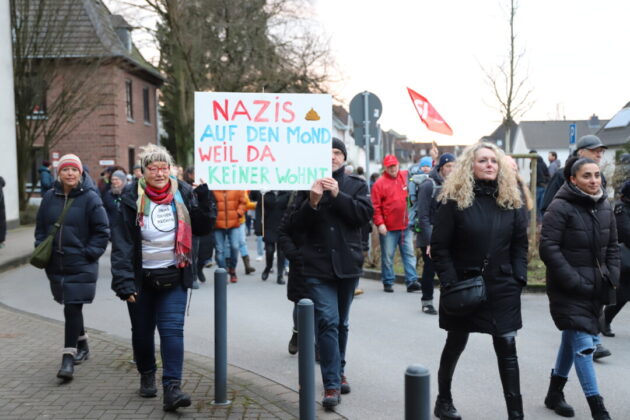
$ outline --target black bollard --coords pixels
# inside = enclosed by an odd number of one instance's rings
[[[299,402],[300,420],[315,420],[315,379],[314,318],[314,309],[313,302],[309,299],[301,299],[298,303],[298,332],[299,378]]]
[[[418,364],[413,364],[406,369],[405,376],[405,420],[430,420],[430,374],[428,369]]]
[[[215,346],[215,398],[212,402],[213,405],[224,406],[232,403],[227,398],[227,286],[227,271],[221,268],[217,268],[214,274],[214,314],[215,332],[214,336]]]

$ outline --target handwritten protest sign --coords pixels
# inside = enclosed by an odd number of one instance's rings
[[[322,94],[292,94],[195,92],[195,135],[194,147],[195,165],[195,178],[206,180],[210,189],[219,190],[308,190],[316,179],[331,175],[332,109],[331,96]]]

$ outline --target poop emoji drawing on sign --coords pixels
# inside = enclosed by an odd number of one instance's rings
[[[320,120],[320,116],[317,113],[312,107],[307,113],[305,117],[305,120],[310,121],[316,121]]]

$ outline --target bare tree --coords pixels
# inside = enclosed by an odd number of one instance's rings
[[[509,0],[509,45],[507,61],[502,63],[493,71],[484,70],[493,94],[499,105],[505,134],[505,149],[506,153],[511,153],[511,130],[516,118],[520,117],[530,108],[532,104],[529,100],[532,89],[528,87],[527,83],[528,77],[521,74],[524,52],[517,52],[515,29],[515,19],[518,9],[518,0]]]
[[[45,157],[57,142],[78,126],[103,101],[102,88],[104,81],[99,78],[98,70],[102,60],[97,57],[77,59],[76,52],[70,55],[69,48],[76,36],[71,25],[80,9],[80,0],[43,1],[35,0],[10,0],[16,119],[16,137],[18,161],[18,185],[21,211],[25,209],[33,190],[26,191],[28,174],[34,163],[35,148],[41,148]]]
[[[161,90],[161,113],[167,137],[162,139],[179,163],[186,164],[192,160],[193,132],[193,95],[195,91],[270,92],[325,92],[331,60],[327,42],[307,24],[307,18],[304,14],[306,0],[189,0],[185,2],[172,0],[145,0],[139,7],[156,15],[158,23],[153,32],[160,51],[159,69],[167,79]]]

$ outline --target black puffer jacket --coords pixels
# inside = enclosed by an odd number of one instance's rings
[[[440,308],[439,319],[440,327],[448,331],[480,332],[498,335],[517,330],[522,327],[520,294],[527,278],[527,257],[528,243],[525,218],[520,210],[506,210],[499,207],[495,200],[496,183],[479,183],[475,187],[475,198],[471,207],[459,211],[455,201],[450,201],[440,206],[437,212],[431,242],[431,255],[442,287],[473,277],[479,274],[491,242],[489,261],[483,275],[486,285],[487,301],[471,315],[464,317],[446,315]],[[495,217],[497,225],[491,239],[490,234]]]
[[[630,300],[630,270],[624,269],[624,265],[627,267],[630,266],[630,199],[622,197],[620,202],[615,207],[615,216],[617,228],[618,240],[620,247],[620,258],[626,260],[624,264],[620,261],[620,273],[619,286],[617,289],[617,299],[626,301]],[[621,250],[623,246],[626,250]]]
[[[320,279],[356,279],[362,274],[363,257],[362,246],[362,229],[372,217],[373,210],[366,182],[357,176],[345,175],[343,166],[332,174],[338,183],[340,192],[334,199],[327,190],[324,194],[316,210],[311,207],[308,200],[309,192],[303,192],[297,197],[301,204],[298,210],[291,215],[290,222],[290,227],[303,234],[305,242],[301,249],[304,261],[304,267],[303,274],[308,277],[314,277]]]
[[[286,210],[291,192],[289,191],[271,191],[264,194],[262,201],[264,205],[264,226],[261,226],[264,234],[263,238],[265,242],[277,242],[278,238],[278,228]]]
[[[547,268],[547,293],[549,297],[551,315],[558,329],[563,330],[580,330],[594,335],[599,332],[598,321],[603,305],[607,303],[611,286],[610,282],[617,284],[619,276],[619,254],[616,225],[612,210],[605,193],[596,202],[571,184],[565,183],[560,189],[544,215],[541,232],[540,255]],[[593,249],[597,250],[597,254],[603,274],[609,279],[603,279],[594,259]]]
[[[100,197],[94,190],[94,185],[89,175],[83,173],[82,182],[65,196],[62,185],[57,180],[51,189],[46,192],[38,210],[35,234],[35,246],[45,240],[62,211],[67,199],[75,198],[66,214],[61,227],[55,236],[52,256],[46,270],[55,302],[67,304],[91,303],[94,299],[98,274],[98,260],[106,249],[109,237],[109,225],[107,216]]]
[[[142,286],[142,240],[140,226],[136,223],[137,211],[137,180],[126,186],[121,195],[120,214],[116,220],[112,229],[112,288],[120,299],[125,299],[134,293],[140,293]],[[178,187],[190,216],[193,235],[205,235],[208,231],[208,221],[211,215],[207,185],[203,184],[195,189],[195,194],[190,186],[182,181],[178,181]],[[193,281],[193,272],[190,264],[183,268],[182,278],[183,288],[191,288]]]
[[[430,243],[435,217],[439,203],[436,198],[441,190],[442,185],[444,181],[436,167],[429,175],[430,179],[426,179],[418,188],[417,197],[415,204],[415,208],[416,216],[420,230],[417,235],[417,247],[427,247]]]

